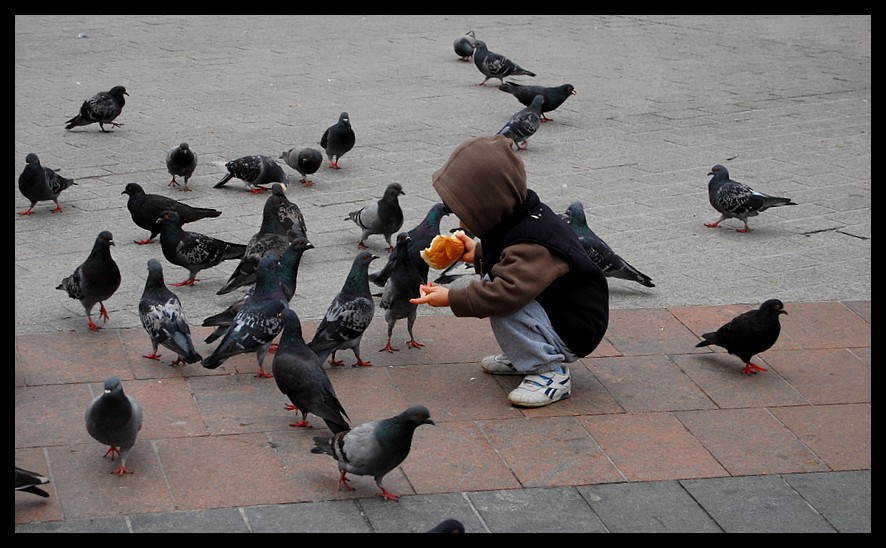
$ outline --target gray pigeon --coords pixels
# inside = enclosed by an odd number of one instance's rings
[[[140,245],[150,244],[160,234],[160,225],[156,222],[165,210],[174,210],[179,214],[180,220],[184,224],[206,218],[214,218],[220,216],[222,212],[217,209],[196,207],[187,204],[159,194],[147,194],[141,186],[136,183],[128,183],[121,194],[128,194],[127,208],[134,223],[138,226],[151,232],[146,239],[134,241]]]
[[[92,399],[86,410],[85,416],[86,430],[97,442],[110,446],[104,456],[110,456],[112,460],[119,454],[122,465],[111,473],[121,476],[125,473],[131,473],[126,467],[126,459],[129,452],[135,444],[143,421],[143,411],[137,400],[125,394],[120,378],[115,375],[105,379],[103,393]]]
[[[49,493],[37,486],[41,485],[49,484],[49,479],[40,474],[15,466],[15,491],[28,492],[45,498],[50,496]]]
[[[527,75],[533,78],[536,74],[521,67],[503,55],[488,50],[486,43],[480,40],[476,40],[475,44],[473,57],[475,65],[478,69],[485,77],[483,81],[477,85],[485,85],[486,81],[492,78],[498,78],[504,85],[504,78],[511,76]]]
[[[458,520],[454,519],[445,519],[424,533],[447,533],[451,534],[456,533],[466,533],[463,523]]]
[[[182,191],[188,191],[192,190],[188,186],[188,181],[193,174],[196,168],[198,160],[196,155],[186,142],[182,142],[181,144],[173,148],[167,153],[166,160],[167,171],[173,176],[168,186],[179,186],[176,177],[180,176],[184,178],[184,183]]]
[[[536,95],[533,99],[529,106],[515,113],[505,125],[499,130],[498,134],[503,135],[512,140],[519,150],[526,150],[528,138],[535,134],[539,128],[541,123],[541,110],[545,99],[540,95]]]
[[[568,206],[564,216],[565,220],[576,234],[592,260],[603,272],[606,277],[617,278],[630,281],[634,281],[646,287],[655,287],[650,277],[641,272],[628,263],[611,249],[609,245],[598,236],[589,228],[581,202],[574,202]]]
[[[460,61],[469,61],[474,52],[475,34],[473,30],[469,30],[465,35],[458,38],[453,42],[453,48]]]
[[[72,298],[80,301],[87,315],[89,329],[96,332],[101,328],[92,321],[91,312],[96,303],[100,305],[100,316],[105,322],[110,318],[103,302],[112,296],[120,286],[121,280],[120,271],[110,252],[110,246],[114,245],[113,237],[111,231],[102,231],[97,236],[93,247],[87,259],[75,269],[71,275],[63,279],[56,289],[63,290]]]
[[[272,372],[279,389],[292,403],[287,409],[300,411],[303,419],[290,425],[294,427],[308,427],[307,414],[311,413],[323,419],[333,434],[349,430],[349,418],[338,398],[327,374],[323,367],[323,362],[305,343],[299,318],[294,310],[288,309],[283,312],[283,329],[272,365]]]
[[[362,336],[373,318],[375,309],[373,299],[369,289],[368,268],[371,261],[379,257],[366,250],[357,253],[340,292],[336,294],[317,328],[309,346],[319,357],[322,362],[331,356],[330,365],[341,366],[344,362],[336,361],[335,355],[338,350],[351,348],[357,360],[352,366],[371,366],[371,362],[361,360],[360,345]]]
[[[430,246],[431,242],[440,232],[440,225],[442,217],[452,213],[442,202],[437,202],[429,210],[421,222],[407,232],[411,240],[408,247],[408,255],[420,272],[425,283],[427,279],[430,266],[421,258],[421,251]],[[388,259],[384,267],[378,272],[371,274],[369,278],[372,283],[380,287],[384,287],[397,260],[398,252],[395,245],[394,251],[389,254]]]
[[[281,159],[284,159],[285,163],[298,172],[302,177],[300,181],[306,187],[314,184],[306,177],[315,173],[323,163],[323,156],[320,150],[310,147],[298,149],[291,149],[281,154]]]
[[[771,299],[764,302],[759,309],[746,312],[737,316],[716,331],[702,334],[702,340],[694,346],[699,347],[715,345],[726,349],[728,353],[739,357],[745,365],[741,372],[749,375],[766,369],[751,362],[753,356],[769,349],[775,344],[780,334],[781,325],[779,319],[781,314],[787,314],[781,301],[777,299]]]
[[[281,332],[283,325],[283,312],[288,306],[288,300],[283,293],[280,281],[279,263],[276,257],[266,256],[261,259],[258,266],[256,280],[253,292],[246,300],[231,322],[219,344],[211,354],[202,360],[203,368],[216,369],[228,359],[236,355],[255,352],[259,367],[259,373],[255,377],[270,378],[271,374],[265,372],[263,364],[273,339]]]
[[[541,122],[543,123],[552,120],[544,115],[546,113],[555,110],[560,106],[571,96],[576,94],[575,87],[571,84],[565,84],[554,87],[549,87],[534,85],[523,85],[508,81],[499,86],[499,90],[509,93],[515,97],[522,105],[529,106],[536,95],[543,95],[544,101],[541,112]]]
[[[153,350],[151,354],[142,357],[159,361],[158,347],[161,345],[176,353],[178,358],[169,365],[175,366],[184,363],[195,363],[201,361],[202,357],[196,350],[192,341],[190,329],[185,317],[180,299],[165,285],[161,263],[156,259],[152,258],[147,261],[148,275],[144,290],[138,305],[139,316],[143,326],[150,338]]]
[[[233,177],[242,180],[246,183],[247,189],[254,193],[260,193],[270,189],[264,185],[276,182],[288,184],[288,176],[280,165],[272,158],[262,155],[252,155],[243,157],[227,162],[225,166],[228,172],[219,182],[215,184],[213,188],[223,188]]]
[[[58,200],[60,193],[76,183],[72,179],[63,178],[53,170],[42,166],[38,157],[35,153],[29,153],[26,157],[26,165],[18,180],[19,189],[23,196],[30,201],[30,208],[18,214],[24,216],[32,214],[34,206],[41,201],[52,201],[57,205],[51,213],[63,212]]]
[[[398,257],[384,288],[379,305],[385,311],[384,315],[387,323],[387,345],[380,350],[392,353],[398,349],[391,346],[391,339],[394,327],[399,319],[407,318],[407,328],[410,338],[408,346],[414,348],[420,348],[425,346],[414,339],[413,328],[416,319],[418,306],[409,301],[420,296],[419,286],[426,282],[426,276],[423,276],[409,256],[409,247],[413,240],[404,232],[398,235],[395,251]]]
[[[217,293],[219,295],[226,294],[239,287],[250,285],[255,282],[257,266],[261,258],[268,255],[280,258],[289,247],[291,241],[297,237],[306,238],[306,228],[303,216],[298,206],[287,199],[280,184],[274,183],[272,193],[268,198],[263,209],[262,223],[258,232],[253,235],[247,243],[244,255],[226,283]]]
[[[770,196],[754,190],[746,184],[731,180],[727,169],[721,165],[715,165],[708,174],[713,176],[708,185],[709,200],[713,208],[722,214],[718,220],[708,223],[704,223],[706,227],[715,228],[724,220],[730,218],[736,218],[742,221],[744,225],[744,229],[737,229],[737,232],[745,233],[751,230],[748,226],[748,218],[755,216],[769,208],[797,204],[788,198]]]
[[[426,406],[414,405],[394,417],[361,424],[348,431],[338,433],[330,437],[313,437],[315,445],[310,451],[315,454],[328,454],[337,461],[340,474],[337,487],[340,491],[342,483],[347,490],[355,490],[348,483],[347,473],[365,476],[372,476],[381,491],[379,495],[385,500],[397,501],[400,496],[387,491],[382,485],[382,480],[389,472],[401,464],[410,453],[414,431],[419,426],[425,424],[435,425]]]
[[[349,116],[347,112],[342,112],[337,123],[326,129],[321,137],[320,145],[325,151],[332,169],[340,169],[339,162],[341,158],[355,146],[355,135],[350,122]]]
[[[296,238],[290,244],[279,260],[280,277],[279,282],[287,302],[291,300],[296,290],[298,272],[302,256],[305,251],[314,247],[306,238]],[[210,343],[221,337],[253,291],[254,285],[247,293],[220,313],[207,317],[203,322],[202,326],[215,326],[216,330],[205,339],[205,343]],[[274,346],[272,342],[270,351],[274,352]]]
[[[405,216],[399,203],[399,195],[406,195],[399,183],[392,183],[387,186],[382,198],[355,211],[350,212],[344,220],[349,220],[355,223],[362,231],[361,238],[358,244],[358,249],[366,249],[365,241],[371,234],[382,234],[388,245],[389,252],[394,250],[391,240],[391,236],[402,228]]]
[[[246,245],[229,242],[200,233],[183,230],[180,216],[176,211],[166,210],[157,220],[160,225],[160,243],[164,257],[171,263],[189,270],[189,276],[186,280],[172,285],[177,286],[194,285],[198,280],[195,276],[202,270],[217,266],[223,261],[243,258],[246,249]]]
[[[75,127],[98,123],[102,132],[110,132],[104,128],[104,124],[109,124],[115,127],[120,127],[124,124],[113,122],[120,115],[125,104],[125,96],[129,95],[124,86],[115,86],[106,92],[99,92],[82,103],[79,114],[67,121],[65,129],[69,130]]]

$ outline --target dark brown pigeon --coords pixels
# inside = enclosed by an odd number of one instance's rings
[[[759,309],[746,312],[737,316],[716,331],[702,334],[703,340],[694,346],[701,347],[712,345],[720,346],[732,354],[738,356],[745,365],[741,372],[745,374],[754,374],[759,371],[767,370],[751,362],[754,355],[761,353],[771,348],[778,339],[781,329],[779,318],[780,314],[787,314],[781,301],[777,299],[771,299],[764,302]]]
[[[100,328],[93,321],[91,315],[92,310],[96,304],[100,304],[100,316],[105,322],[110,318],[103,302],[112,296],[120,286],[121,280],[120,271],[110,252],[110,246],[114,245],[113,237],[111,231],[102,231],[97,236],[93,247],[87,259],[75,269],[71,275],[63,279],[56,289],[63,290],[72,298],[79,300],[87,315],[89,329],[97,332]]]
[[[160,225],[157,221],[164,211],[169,210],[177,212],[182,223],[185,224],[202,219],[219,217],[222,212],[216,209],[195,207],[158,194],[147,194],[138,183],[128,183],[121,194],[128,194],[127,208],[134,223],[138,226],[150,232],[149,238],[134,241],[141,246],[153,242],[160,232]]]

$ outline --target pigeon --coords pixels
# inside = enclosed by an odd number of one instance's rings
[[[253,292],[246,300],[242,307],[231,321],[220,343],[210,355],[202,360],[201,364],[207,369],[216,369],[228,359],[236,355],[255,352],[259,366],[259,372],[255,377],[270,378],[272,375],[264,371],[263,364],[273,339],[281,332],[283,325],[283,312],[288,306],[288,300],[283,293],[279,278],[279,263],[276,257],[266,256],[261,259],[258,266],[256,281]]]
[[[339,162],[341,158],[355,146],[355,135],[350,122],[349,116],[347,112],[342,112],[337,123],[327,128],[324,132],[321,138],[320,145],[325,151],[332,169],[340,169]]]
[[[180,176],[184,178],[184,185],[181,190],[186,192],[191,190],[188,186],[188,181],[193,174],[196,168],[198,159],[196,155],[186,142],[182,142],[181,144],[173,148],[167,153],[166,160],[167,171],[173,176],[168,186],[179,186],[176,177]]]
[[[233,178],[243,180],[246,184],[247,189],[254,193],[260,193],[270,189],[262,185],[278,182],[288,184],[288,176],[280,165],[272,158],[262,155],[251,155],[232,160],[224,164],[228,172],[219,182],[215,184],[213,188],[221,188]]]
[[[721,165],[714,165],[708,174],[713,176],[708,185],[709,200],[714,209],[721,213],[721,217],[717,220],[710,223],[704,223],[706,227],[715,228],[724,220],[730,218],[736,218],[742,221],[744,225],[744,229],[737,229],[737,232],[745,233],[751,230],[748,226],[748,218],[755,216],[771,207],[776,207],[797,204],[788,198],[770,196],[754,190],[746,184],[731,180],[727,169]]]
[[[111,131],[104,129],[104,124],[109,124],[114,127],[120,127],[124,124],[113,122],[120,115],[125,104],[125,96],[129,95],[124,86],[114,86],[109,91],[97,93],[85,101],[81,105],[79,114],[67,121],[65,129],[69,130],[79,126],[86,126],[94,123],[98,123],[102,132],[108,133]]]
[[[399,183],[391,183],[386,188],[382,197],[378,200],[355,211],[350,212],[344,220],[349,220],[355,223],[362,231],[361,238],[358,244],[358,249],[366,249],[365,241],[371,234],[382,234],[388,245],[389,252],[393,251],[394,247],[391,242],[391,236],[402,228],[405,216],[399,203],[399,195],[406,195]]]
[[[239,287],[250,285],[255,282],[257,266],[261,258],[267,255],[273,256],[279,259],[288,248],[291,241],[297,237],[306,238],[306,229],[304,219],[298,206],[287,199],[279,183],[274,183],[272,193],[268,198],[263,209],[262,223],[258,232],[253,235],[247,243],[244,255],[226,283],[217,293],[219,295],[226,294]]]
[[[308,427],[307,414],[311,413],[323,419],[330,431],[335,434],[349,430],[349,418],[338,398],[327,374],[323,367],[323,361],[307,346],[303,337],[301,323],[295,311],[290,308],[283,312],[283,330],[272,364],[272,372],[279,390],[293,403],[287,409],[300,411],[303,419],[290,425],[294,427]]]
[[[416,319],[418,306],[409,301],[420,296],[420,284],[426,283],[426,276],[423,276],[409,256],[409,247],[412,242],[407,233],[403,232],[398,235],[396,249],[398,257],[388,280],[385,285],[379,305],[385,311],[384,316],[387,323],[388,344],[380,350],[392,353],[398,349],[391,346],[392,332],[398,320],[406,317],[408,332],[410,336],[409,347],[420,348],[425,346],[414,339],[413,328]]]
[[[430,246],[431,242],[440,232],[440,225],[442,217],[452,213],[442,202],[437,202],[430,208],[422,221],[407,232],[411,240],[408,247],[408,255],[411,261],[416,265],[426,283],[430,267],[421,257],[420,252]],[[381,270],[369,276],[370,281],[379,287],[384,287],[397,260],[398,253],[395,245],[394,251],[389,254],[387,262]]]
[[[777,299],[769,299],[762,304],[759,309],[746,312],[737,316],[716,331],[702,334],[703,340],[694,346],[701,347],[712,345],[719,346],[740,358],[745,365],[741,372],[748,375],[767,370],[751,362],[753,356],[769,349],[774,345],[779,336],[781,327],[779,319],[780,314],[787,314],[781,301]]]
[[[291,149],[281,154],[281,159],[284,159],[285,163],[302,175],[300,182],[307,187],[313,184],[307,177],[307,176],[315,173],[323,163],[323,156],[320,150],[310,147],[298,149]]]
[[[34,153],[29,153],[26,157],[26,165],[19,177],[18,184],[21,194],[30,201],[30,207],[18,215],[25,216],[32,214],[34,206],[39,202],[52,200],[56,206],[51,213],[63,212],[58,200],[60,193],[70,187],[77,184],[72,179],[64,178],[53,170],[42,166],[38,156]]]
[[[126,459],[129,452],[135,444],[143,421],[143,412],[142,408],[137,400],[125,394],[120,378],[112,375],[105,380],[103,392],[91,400],[86,410],[85,416],[86,430],[97,442],[110,446],[104,456],[110,456],[112,461],[117,454],[121,459],[121,466],[111,473],[121,476],[126,473],[131,473],[126,467]]]
[[[458,38],[453,42],[453,46],[455,53],[459,56],[459,60],[465,62],[469,61],[474,52],[475,34],[473,30],[469,30],[465,35]]]
[[[466,532],[463,524],[459,520],[453,519],[446,519],[425,532],[426,533],[464,533]]]
[[[165,210],[172,210],[178,212],[182,225],[202,219],[219,217],[222,212],[216,209],[195,207],[158,194],[147,194],[138,183],[128,183],[121,194],[128,194],[127,206],[134,224],[150,232],[149,236],[142,240],[136,240],[135,243],[142,245],[152,243],[160,232],[160,225],[157,220]]]
[[[182,230],[181,216],[174,210],[165,210],[157,220],[160,225],[160,243],[164,257],[171,263],[189,270],[189,276],[186,280],[172,285],[178,287],[188,285],[194,285],[199,280],[195,277],[199,271],[217,266],[223,261],[243,258],[246,249],[246,245],[229,242],[200,233]]]
[[[371,362],[361,360],[359,349],[362,336],[372,320],[375,311],[373,299],[369,289],[368,274],[369,265],[377,256],[365,250],[358,253],[340,291],[334,298],[317,328],[309,346],[320,358],[321,362],[331,355],[330,366],[341,366],[344,362],[336,361],[335,355],[338,350],[350,348],[354,353],[357,361],[351,366],[371,366]]]
[[[542,116],[541,111],[544,100],[542,95],[536,95],[533,99],[529,106],[515,113],[505,125],[499,130],[498,134],[503,135],[512,140],[519,150],[525,150],[528,145],[528,138],[535,134],[540,126]]]
[[[473,58],[476,66],[485,77],[485,79],[477,85],[485,85],[486,81],[492,78],[498,78],[504,85],[504,78],[511,76],[527,75],[534,78],[536,74],[521,67],[503,55],[488,50],[485,42],[480,40],[476,40],[474,50]]]
[[[606,277],[616,278],[636,282],[646,287],[655,287],[650,277],[633,267],[611,249],[609,245],[593,232],[588,226],[585,213],[581,202],[574,202],[568,206],[564,215],[565,220],[576,234],[592,260],[602,271]]]
[[[157,259],[152,258],[147,261],[148,275],[143,293],[138,306],[138,313],[143,326],[150,338],[153,349],[152,353],[142,357],[159,361],[158,347],[161,345],[176,353],[178,357],[170,364],[174,366],[184,363],[190,364],[200,362],[203,358],[196,350],[192,341],[190,329],[185,317],[180,299],[165,285],[161,263]]]
[[[340,491],[342,483],[347,490],[355,490],[348,483],[347,473],[365,476],[372,476],[381,491],[379,495],[385,500],[397,501],[399,496],[389,492],[382,485],[383,478],[406,459],[410,451],[414,432],[417,427],[424,424],[435,425],[426,406],[414,405],[397,415],[389,418],[361,424],[348,431],[337,433],[330,437],[317,436],[313,438],[315,446],[309,451],[315,454],[328,454],[337,461],[340,474],[337,487]]]
[[[15,466],[15,491],[28,492],[45,498],[50,496],[49,493],[37,486],[41,485],[49,484],[49,479],[40,474]]]
[[[565,84],[554,87],[549,87],[533,85],[521,85],[517,83],[508,81],[499,86],[499,90],[509,93],[515,97],[522,105],[529,106],[536,95],[542,95],[545,99],[542,107],[541,122],[551,121],[551,119],[545,116],[545,113],[555,110],[560,106],[571,96],[576,94],[575,87],[571,84]]]
[[[279,259],[280,278],[279,282],[287,302],[291,300],[296,290],[297,284],[297,276],[302,255],[305,251],[314,247],[306,238],[295,238]],[[205,339],[205,342],[210,343],[222,336],[231,322],[253,291],[253,286],[247,293],[228,307],[222,312],[206,318],[203,322],[203,326],[215,326],[217,329]],[[274,349],[273,342],[271,348],[272,353]]]
[[[93,247],[87,259],[75,269],[71,275],[63,279],[56,289],[63,290],[72,298],[80,301],[86,313],[88,321],[88,326],[91,331],[97,331],[101,328],[95,324],[91,316],[92,310],[96,303],[100,305],[100,316],[105,322],[110,318],[103,302],[112,296],[120,286],[121,278],[119,267],[112,257],[110,251],[110,246],[114,245],[113,237],[111,231],[102,231],[97,236]]]

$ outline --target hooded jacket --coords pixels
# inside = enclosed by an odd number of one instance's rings
[[[608,325],[608,284],[602,272],[591,260],[575,235],[565,222],[540,200],[536,193],[528,189],[522,160],[512,149],[509,139],[499,135],[494,137],[476,137],[457,147],[445,165],[432,175],[433,186],[446,205],[481,242],[475,250],[475,269],[489,278],[475,281],[466,287],[449,289],[450,308],[455,316],[480,318],[513,313],[535,299],[545,309],[555,330],[572,352],[581,357],[588,355],[600,343]]]

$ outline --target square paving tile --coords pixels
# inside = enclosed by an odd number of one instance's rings
[[[789,336],[803,348],[838,348],[871,347],[871,328],[870,324],[840,302],[811,302],[809,303],[784,303],[790,315],[782,318],[782,332]]]
[[[770,411],[793,432],[833,470],[851,470],[870,469],[872,464],[871,429],[871,404],[848,404],[846,405],[833,405],[775,408]]]
[[[692,349],[699,339],[667,309],[630,309],[626,310],[611,310],[609,327],[605,336],[619,352],[626,356],[633,355],[666,354],[684,352]]]
[[[844,403],[869,403],[871,399],[871,372],[870,365],[863,362],[855,354],[844,348],[835,349],[807,349],[799,351],[772,351],[767,353],[767,361],[773,369],[810,401],[815,404]]]
[[[100,382],[114,374],[124,380],[132,378],[117,329],[104,329],[98,332],[88,332],[59,333],[50,337],[43,335],[25,335],[16,337],[16,343],[21,362],[22,371],[26,385],[63,384],[77,382]],[[63,365],[58,365],[61,358]]]
[[[193,399],[208,430],[214,435],[222,435],[238,433],[257,432],[287,428],[289,423],[295,420],[295,415],[283,408],[289,401],[279,390],[274,379],[255,378],[252,374],[233,374],[231,375],[205,376],[190,378],[187,383],[193,393]]]
[[[88,384],[62,384],[58,385],[32,386],[15,388],[15,447],[39,447],[80,443],[90,439],[85,427],[85,411],[94,394]]]

